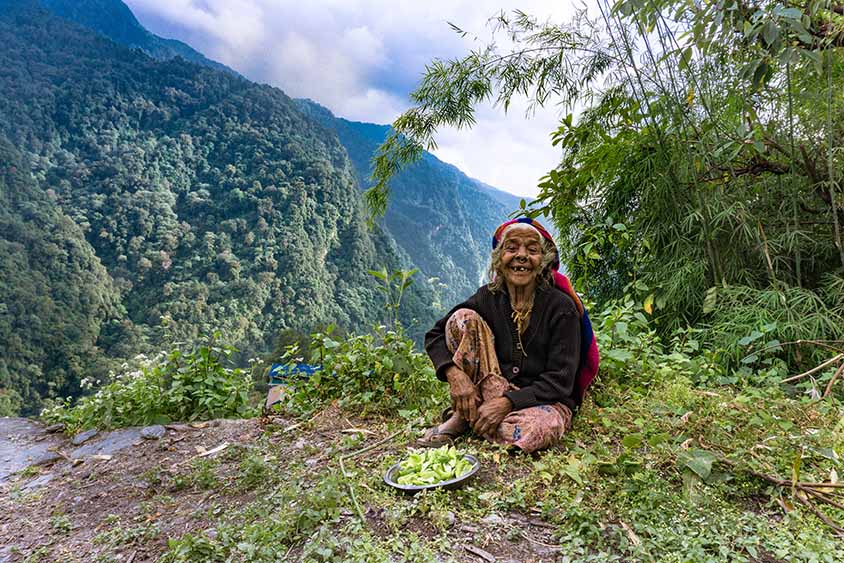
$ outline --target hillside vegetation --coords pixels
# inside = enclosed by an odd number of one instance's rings
[[[402,265],[393,241],[378,228],[368,229],[352,166],[339,140],[297,111],[296,104],[279,90],[177,59],[157,61],[44,11],[36,2],[0,3],[0,132],[29,163],[34,184],[28,206],[61,211],[100,270],[88,283],[70,275],[62,283],[77,290],[109,295],[110,306],[77,313],[97,321],[80,323],[78,340],[66,334],[47,363],[37,363],[52,316],[41,316],[45,331],[12,308],[16,351],[6,362],[19,366],[18,356],[28,358],[25,370],[5,368],[3,382],[39,381],[25,391],[12,387],[8,392],[25,393],[26,412],[34,412],[40,394],[67,396],[76,392],[82,375],[104,375],[107,369],[86,373],[96,362],[111,357],[123,359],[177,340],[190,340],[219,329],[248,356],[269,350],[282,329],[306,331],[332,322],[347,329],[374,324],[383,318],[383,300],[368,270]],[[30,301],[49,289],[39,286],[37,272],[53,271],[52,300],[79,312],[73,300],[64,305],[57,275],[66,270],[54,253],[29,257],[30,282],[14,289],[18,294],[31,290]],[[406,295],[404,311],[406,323],[427,325],[434,316],[431,295],[424,284],[415,284]],[[35,239],[56,236],[55,231],[30,223],[26,235]]]

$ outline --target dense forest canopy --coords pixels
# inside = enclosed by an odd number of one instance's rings
[[[18,273],[31,282],[13,286],[13,277],[3,277],[5,308],[49,294],[58,307],[70,307],[64,323],[41,330],[55,315],[38,315],[39,324],[13,315],[14,347],[4,352],[3,388],[22,380],[37,380],[37,392],[24,390],[28,413],[49,386],[51,395],[72,393],[89,366],[74,360],[96,345],[103,357],[125,358],[168,341],[190,339],[219,330],[249,355],[269,349],[282,329],[309,330],[332,322],[347,328],[370,325],[383,320],[382,299],[368,270],[403,266],[393,242],[380,228],[368,229],[352,165],[337,138],[299,112],[295,102],[276,89],[178,59],[157,61],[48,13],[33,2],[3,3],[0,7],[0,132],[29,163],[34,186],[19,176],[29,171],[12,156],[2,166],[19,170],[4,183],[4,191],[24,184],[34,195],[25,203],[46,218],[39,224],[20,216],[13,205],[9,221],[24,221],[25,235],[10,227],[4,245],[21,244],[20,237],[41,238]],[[49,219],[78,238],[77,275],[67,275],[64,290],[59,285],[63,254],[34,252],[57,235],[43,223]],[[409,326],[426,325],[432,317],[430,290],[420,283],[409,289],[402,312]],[[66,298],[60,294],[67,291],[106,296],[99,298]],[[38,283],[39,272],[54,272],[49,282]],[[55,331],[63,337],[48,343],[42,340]],[[67,323],[77,324],[78,339],[71,336]],[[9,273],[22,264],[8,264]]]
[[[347,331],[361,331],[390,318],[378,281],[368,272],[416,267],[419,273],[402,299],[400,317],[410,336],[418,338],[444,307],[474,291],[485,272],[490,232],[520,203],[518,198],[484,185],[430,155],[398,177],[396,205],[382,222],[370,229],[360,195],[369,185],[372,154],[391,128],[342,120],[312,101],[292,100],[277,89],[254,84],[182,43],[157,36],[144,29],[120,0],[0,0],[0,81],[5,96],[0,101],[0,137],[7,139],[1,163],[18,171],[5,180],[3,196],[11,202],[4,212],[8,227],[4,232],[2,303],[7,304],[2,342],[8,342],[0,370],[0,412],[36,412],[41,397],[75,396],[84,375],[95,381],[130,357],[218,331],[241,350],[239,363],[302,339],[307,332],[332,323]],[[58,235],[75,242],[78,263],[69,270],[52,253],[38,252]],[[12,199],[13,188],[30,192],[29,204],[61,229],[31,220]],[[68,296],[67,291],[103,296],[98,300]],[[21,243],[32,249],[28,256],[13,255]]]
[[[829,1],[698,3],[684,0],[599,2],[595,13],[580,12],[570,23],[542,23],[524,13],[502,14],[493,22],[496,32],[511,39],[510,51],[493,43],[458,60],[432,62],[413,96],[417,104],[394,122],[395,132],[382,146],[375,170],[380,182],[367,195],[373,210],[384,210],[389,178],[433,143],[435,130],[442,125],[471,126],[476,104],[491,99],[506,108],[513,96],[526,94],[534,104],[560,103],[585,109],[576,117],[563,117],[552,141],[564,149],[563,161],[541,181],[540,202],[532,212],[550,209],[562,234],[562,252],[578,285],[601,303],[626,297],[635,298],[657,319],[664,333],[690,325],[704,330],[709,343],[723,351],[725,363],[754,362],[759,356],[746,355],[748,342],[766,341],[788,361],[812,365],[818,346],[779,346],[797,340],[839,340],[844,338],[844,200],[841,177],[844,136],[843,6]]]

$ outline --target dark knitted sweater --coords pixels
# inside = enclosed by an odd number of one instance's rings
[[[446,346],[445,329],[448,318],[458,309],[467,308],[476,311],[490,327],[495,339],[495,350],[503,376],[520,389],[504,393],[512,401],[514,410],[559,402],[574,410],[580,404],[580,394],[575,384],[580,352],[580,320],[575,304],[570,297],[555,287],[537,289],[529,325],[520,338],[526,350],[520,350],[516,326],[511,317],[512,310],[506,289],[493,292],[483,285],[473,296],[455,307],[426,334],[425,347],[436,369],[437,378],[446,381],[445,370],[453,364],[452,355]]]

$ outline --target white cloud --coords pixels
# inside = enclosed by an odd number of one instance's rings
[[[213,59],[228,65],[249,78],[278,86],[291,96],[313,98],[339,116],[354,120],[388,123],[410,105],[407,96],[432,58],[456,58],[481,45],[470,37],[463,39],[450,29],[449,21],[474,34],[486,37],[488,19],[502,10],[520,9],[541,18],[563,21],[573,13],[575,5],[537,0],[509,4],[496,0],[405,0],[401,1],[367,0],[125,0],[144,26],[153,32],[183,40]],[[522,112],[514,106],[506,116],[500,111],[485,107],[479,109],[477,125],[470,131],[444,131],[439,135],[437,156],[460,167],[464,172],[497,187],[522,195],[535,195],[536,181],[558,162],[558,152],[550,146],[548,135],[558,123],[555,108],[540,110],[532,120],[525,120]]]

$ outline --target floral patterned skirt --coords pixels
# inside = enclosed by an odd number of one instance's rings
[[[453,354],[453,362],[468,375],[476,386],[483,402],[503,396],[505,392],[519,389],[502,376],[495,352],[493,332],[477,312],[467,309],[459,309],[448,320],[446,326],[446,339],[448,348]],[[505,445],[513,445],[528,453],[551,446],[571,427],[572,413],[568,407],[560,403],[547,405],[541,405],[513,411],[506,416],[498,427],[495,442]]]

